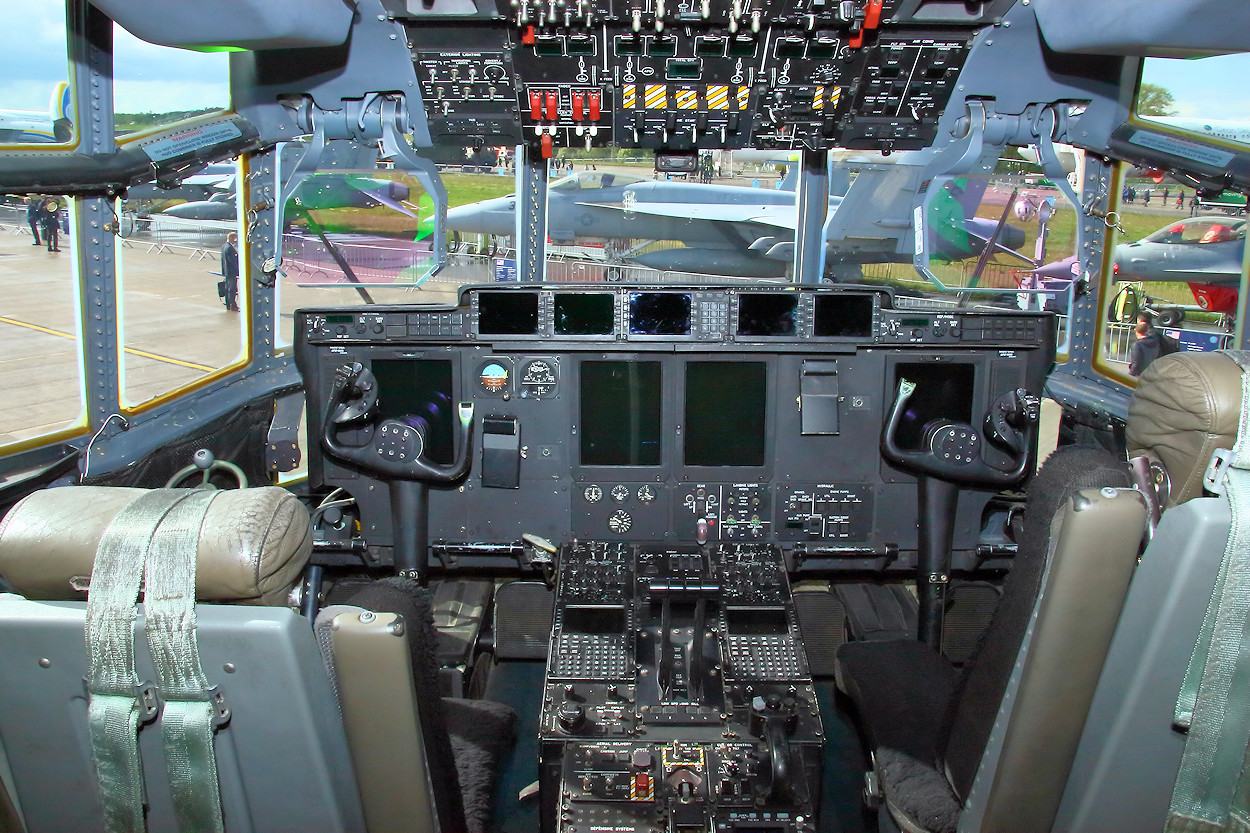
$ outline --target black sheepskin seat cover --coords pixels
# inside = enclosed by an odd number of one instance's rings
[[[500,759],[513,743],[517,715],[509,706],[491,701],[441,697],[438,675],[436,634],[434,630],[431,595],[413,579],[388,577],[368,585],[352,597],[349,603],[376,612],[389,612],[402,615],[409,626],[408,633],[422,728],[436,801],[451,812],[442,815],[444,825],[474,833],[485,833],[489,826],[492,792]]]

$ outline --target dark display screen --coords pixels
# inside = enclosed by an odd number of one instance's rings
[[[454,429],[457,419],[457,406],[452,396],[453,388],[452,362],[446,360],[418,359],[374,359],[370,367],[379,384],[379,412],[381,417],[397,419],[425,429],[425,456],[436,463],[449,464],[454,460]]]
[[[654,466],[661,464],[661,366],[659,362],[605,361],[583,361],[580,366],[580,459],[583,466]]]
[[[687,293],[671,293],[639,292],[630,294],[629,325],[631,335],[685,335],[691,332],[691,296]]]
[[[765,434],[767,390],[767,365],[763,362],[691,362],[686,365],[684,463],[688,466],[763,466],[765,458]]]
[[[565,632],[572,632],[609,635],[623,633],[627,628],[627,619],[625,610],[620,607],[584,607],[570,606],[565,609],[563,626]]]
[[[554,331],[556,335],[608,335],[614,331],[614,296],[605,294],[578,294],[557,294],[554,299]]]
[[[843,337],[868,338],[872,336],[873,316],[873,295],[830,293],[817,295],[815,299],[813,335],[820,337]]]
[[[739,309],[737,334],[743,336],[788,336],[796,334],[796,323],[797,295],[789,293],[744,293],[739,296]]]
[[[968,423],[970,419],[975,386],[975,364],[899,363],[896,367],[892,395],[896,394],[900,380],[905,378],[917,385],[904,410],[895,435],[896,441],[901,448],[915,450],[923,447],[925,426],[936,419]]]
[[[492,292],[486,291],[478,293],[478,332],[483,335],[519,335],[536,334],[538,326],[538,293]]]

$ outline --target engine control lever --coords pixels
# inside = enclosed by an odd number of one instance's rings
[[[774,693],[767,697],[755,696],[750,703],[749,732],[762,739],[767,750],[767,763],[769,770],[762,786],[763,798],[770,804],[792,804],[794,799],[791,771],[789,736],[793,735],[798,726],[797,705],[792,698],[784,698]]]
[[[428,489],[431,484],[449,484],[463,479],[472,467],[474,405],[463,401],[458,405],[457,455],[451,464],[436,464],[426,458],[426,429],[423,423],[387,418],[376,424],[369,421],[376,407],[377,385],[370,372],[358,363],[341,366],[336,372],[322,427],[321,445],[330,456],[385,479],[389,486],[392,518],[394,565],[398,574],[425,581],[428,573]],[[352,446],[341,442],[339,431],[357,422],[367,440],[362,445]],[[359,400],[373,400],[363,407]]]

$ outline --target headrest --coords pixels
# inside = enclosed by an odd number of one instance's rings
[[[278,486],[220,491],[209,506],[200,534],[197,555],[196,594],[200,600],[282,605],[312,553],[311,529],[308,511],[294,495]],[[73,486],[41,490],[19,501],[0,522],[0,573],[18,592],[32,599],[81,599],[71,587],[71,579],[90,576],[100,538],[114,517],[145,490],[136,488]]]
[[[1242,370],[1232,359],[1220,353],[1179,352],[1157,358],[1140,377],[1137,389],[1129,405],[1126,437],[1129,457],[1147,455],[1162,464],[1170,479],[1171,489],[1167,506],[1173,506],[1202,495],[1202,479],[1213,451],[1218,448],[1233,449],[1236,440],[1242,406]]]

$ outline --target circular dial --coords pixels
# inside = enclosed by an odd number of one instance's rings
[[[489,393],[497,394],[506,390],[508,382],[509,372],[505,366],[498,362],[491,361],[483,365],[479,372],[479,382],[483,390]]]
[[[656,494],[654,490],[650,485],[644,484],[638,488],[636,495],[638,500],[644,504],[650,504],[655,500]]]
[[[607,522],[610,531],[616,534],[622,534],[628,531],[632,525],[632,517],[626,510],[616,510],[608,517]]]
[[[630,491],[628,487],[622,484],[617,484],[612,487],[610,491],[610,496],[615,503],[624,503],[630,496]]]
[[[586,501],[590,503],[597,503],[602,499],[603,495],[602,489],[597,485],[592,484],[586,487],[583,494]]]
[[[522,396],[531,397],[543,397],[553,395],[558,383],[558,379],[555,368],[550,361],[542,359],[534,359],[526,364],[519,379],[522,387]]]

